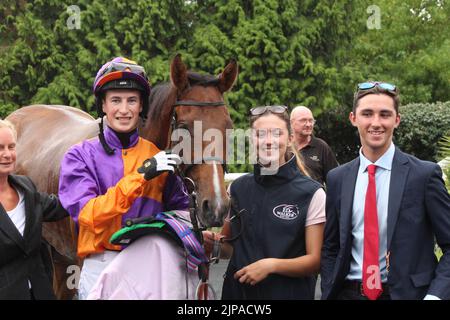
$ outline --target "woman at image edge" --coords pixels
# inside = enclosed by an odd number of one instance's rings
[[[42,229],[42,222],[56,221],[68,216],[68,213],[64,210],[56,196],[38,192],[34,184],[28,177],[14,174],[16,162],[16,152],[17,134],[13,125],[8,121],[0,120],[0,300],[46,300],[55,299],[50,276],[47,272],[41,253]]]

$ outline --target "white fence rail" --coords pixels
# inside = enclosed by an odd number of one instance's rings
[[[226,173],[224,179],[226,183],[230,183],[235,180],[241,176],[245,175],[246,174],[248,173]]]
[[[248,173],[226,173],[224,178],[226,183],[230,183],[241,176],[246,174]],[[438,164],[442,169],[443,170],[446,168],[450,167],[450,157],[448,157],[438,162]],[[446,179],[445,172],[444,174],[443,172],[443,176],[444,182]]]

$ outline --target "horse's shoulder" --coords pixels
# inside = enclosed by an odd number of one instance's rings
[[[58,118],[62,116],[70,118],[74,117],[79,118],[91,120],[95,120],[91,115],[84,111],[80,109],[69,106],[61,105],[52,105],[37,104],[25,106],[17,110],[13,113],[19,116],[27,115],[28,116],[35,117],[38,119],[42,119],[46,121],[50,118]]]

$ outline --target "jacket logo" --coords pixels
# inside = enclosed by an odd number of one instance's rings
[[[296,219],[299,215],[299,210],[297,205],[293,205],[283,204],[276,206],[273,210],[273,214],[277,217],[284,220],[292,220]]]
[[[319,162],[320,160],[317,155],[313,155],[315,156],[310,156],[310,159],[316,162]]]

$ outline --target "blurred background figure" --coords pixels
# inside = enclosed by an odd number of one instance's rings
[[[326,176],[329,171],[339,165],[333,152],[327,143],[323,140],[314,136],[313,132],[315,120],[310,109],[304,106],[297,106],[292,111],[290,117],[293,138],[293,142],[297,149],[303,157],[304,162],[311,177],[322,184],[326,184]]]

